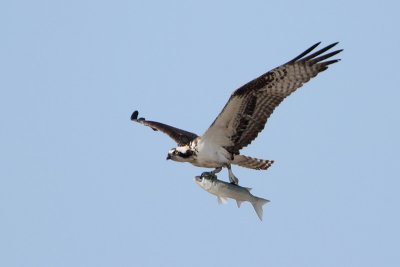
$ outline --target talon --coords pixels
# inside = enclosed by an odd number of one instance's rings
[[[230,183],[237,185],[239,184],[239,180],[238,179],[233,173],[229,165],[228,165],[227,169],[228,167],[229,179]]]
[[[212,172],[204,172],[198,177],[202,178],[215,179],[217,179],[217,176]]]
[[[232,174],[234,173],[229,173],[229,180],[231,183],[232,184],[239,185],[239,179],[234,175]]]
[[[240,184],[239,183],[238,177],[237,179],[234,175],[234,177],[229,177],[230,183],[236,185]]]

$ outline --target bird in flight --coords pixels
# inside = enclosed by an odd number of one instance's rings
[[[251,157],[240,154],[240,150],[250,144],[264,128],[268,119],[275,109],[284,99],[322,71],[326,70],[328,66],[341,60],[331,58],[343,50],[328,51],[339,43],[331,44],[321,49],[311,53],[319,44],[318,42],[290,61],[266,73],[242,86],[233,92],[222,111],[202,136],[158,122],[147,120],[138,116],[138,111],[134,111],[131,116],[131,120],[149,127],[156,131],[160,131],[166,134],[176,142],[177,146],[169,150],[167,158],[178,162],[189,162],[195,166],[215,169],[208,174],[214,175],[224,168],[228,169],[230,183],[238,184],[239,180],[232,172],[231,164],[258,170],[265,170],[273,164],[273,160],[264,160]]]

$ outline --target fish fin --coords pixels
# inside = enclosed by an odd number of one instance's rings
[[[237,207],[240,208],[240,207],[243,202],[243,201],[236,200],[237,203]]]
[[[263,205],[271,201],[269,201],[269,200],[257,197],[255,197],[254,201],[251,202],[253,206],[255,211],[256,211],[257,215],[262,222],[263,212]]]
[[[218,203],[221,204],[226,204],[228,200],[226,199],[228,198],[218,196],[217,199],[218,199]]]
[[[243,187],[246,189],[250,192],[252,189],[253,188]]]

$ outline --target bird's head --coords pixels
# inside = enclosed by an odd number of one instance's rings
[[[169,160],[169,159],[180,162],[192,162],[194,159],[195,154],[193,150],[188,146],[190,145],[187,145],[183,146],[179,146],[170,150],[169,151],[166,159]]]

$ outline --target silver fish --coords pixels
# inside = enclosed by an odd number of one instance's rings
[[[241,203],[247,201],[251,203],[260,220],[262,220],[263,215],[263,211],[262,206],[270,201],[256,196],[255,196],[250,193],[251,188],[244,187],[237,185],[218,180],[215,174],[206,172],[199,176],[195,176],[195,182],[202,188],[206,191],[217,196],[219,204],[227,202],[227,198],[231,198],[236,200],[238,208],[240,208]]]

